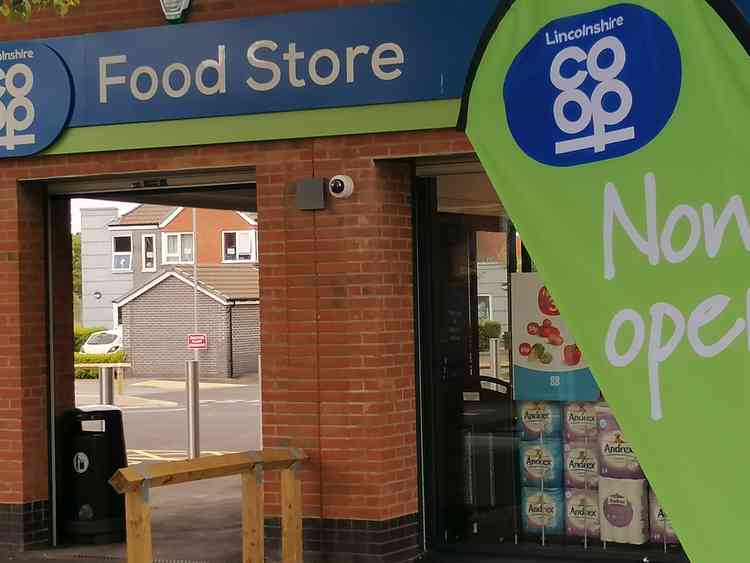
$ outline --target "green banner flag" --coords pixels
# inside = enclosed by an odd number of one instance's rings
[[[493,184],[535,260],[600,387],[619,420],[693,563],[736,563],[744,560],[750,456],[743,450],[746,411],[750,408],[750,360],[750,285],[742,267],[750,257],[750,225],[745,191],[750,192],[750,146],[746,131],[750,123],[750,29],[730,0],[639,0],[623,3],[601,0],[518,0],[504,3],[487,33],[465,96],[461,122]]]

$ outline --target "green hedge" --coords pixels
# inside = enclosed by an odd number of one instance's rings
[[[79,326],[75,326],[74,331],[74,352],[80,352],[81,347],[92,333],[97,332],[108,330],[103,327],[96,327],[90,328]]]
[[[499,322],[491,320],[483,320],[479,322],[478,332],[479,334],[479,347],[481,351],[485,351],[489,350],[489,338],[500,338],[502,334],[502,326]]]
[[[95,364],[118,363],[125,363],[126,359],[126,355],[124,351],[120,351],[110,354],[84,354],[77,351],[74,355],[74,364],[85,364],[90,363]],[[99,368],[75,368],[75,377],[78,379],[97,379]]]

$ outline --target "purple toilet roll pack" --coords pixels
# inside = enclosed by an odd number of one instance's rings
[[[567,489],[565,492],[565,517],[566,535],[573,537],[586,537],[592,539],[598,539],[600,536],[600,523],[598,491],[574,489]]]
[[[631,444],[625,438],[616,420],[608,407],[597,406],[596,412],[597,416],[598,434],[597,441],[601,476],[620,479],[633,479],[637,480],[646,478]]]
[[[649,488],[650,522],[650,538],[652,542],[657,543],[675,544],[679,543],[676,533],[672,527],[671,523],[660,504],[653,490]]]
[[[564,444],[564,481],[566,489],[597,489],[600,473],[597,445],[593,442],[589,445],[581,443]]]
[[[565,404],[563,415],[563,435],[566,442],[595,442],[597,435],[596,403],[588,402],[575,402]]]

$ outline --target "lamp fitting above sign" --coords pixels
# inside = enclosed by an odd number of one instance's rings
[[[191,6],[191,0],[160,0],[162,10],[166,18],[169,23],[181,23],[184,19]]]

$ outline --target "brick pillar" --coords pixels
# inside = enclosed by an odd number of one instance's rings
[[[370,154],[371,136],[300,142],[290,149],[267,151],[268,161],[258,165],[258,205],[260,225],[263,400],[264,447],[293,445],[305,448],[313,458],[304,474],[307,549],[326,554],[326,560],[381,562],[412,560],[418,552],[416,431],[415,412],[411,201],[410,169],[407,165],[379,164],[359,154]],[[312,175],[326,177],[344,173],[355,179],[355,194],[347,200],[328,199],[325,211],[296,211],[293,181]],[[269,494],[269,509],[278,506],[278,496]]]
[[[15,181],[5,180],[0,185],[0,293],[0,332],[3,336],[0,345],[0,547],[15,550],[46,542],[48,537],[47,387],[47,314],[45,272],[46,248],[45,225],[46,191],[18,185]]]

